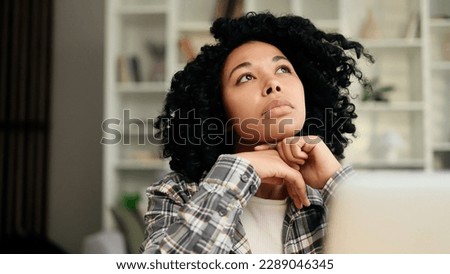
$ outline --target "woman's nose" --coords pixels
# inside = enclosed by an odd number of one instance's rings
[[[264,95],[266,96],[270,94],[275,91],[278,92],[282,91],[281,90],[280,84],[276,81],[270,81],[268,85],[264,89]]]

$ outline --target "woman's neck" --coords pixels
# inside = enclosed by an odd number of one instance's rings
[[[288,194],[286,186],[283,182],[278,181],[283,179],[275,178],[268,178],[263,180],[262,180],[261,184],[256,193],[255,192],[255,196],[260,198],[274,200],[283,200],[287,198]]]
[[[239,142],[237,143],[239,144],[235,144],[234,149],[235,153],[248,152],[254,151],[254,149],[256,145],[244,144],[243,144]]]

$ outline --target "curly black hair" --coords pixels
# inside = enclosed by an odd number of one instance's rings
[[[305,95],[306,119],[303,129],[299,134],[319,135],[337,158],[343,158],[344,149],[350,141],[344,134],[354,134],[356,129],[352,121],[356,117],[354,104],[351,103],[348,88],[353,77],[364,85],[367,81],[356,64],[356,59],[363,57],[373,63],[373,57],[366,52],[360,43],[348,40],[343,35],[336,33],[327,33],[316,28],[309,19],[291,15],[276,17],[269,13],[249,13],[236,19],[220,18],[213,23],[210,31],[216,40],[216,44],[203,46],[199,55],[173,76],[170,89],[166,97],[165,105],[154,126],[163,144],[163,157],[171,157],[170,166],[173,171],[180,173],[189,180],[198,182],[204,172],[209,170],[221,154],[232,154],[234,138],[223,129],[228,119],[223,106],[221,90],[221,73],[226,59],[232,50],[248,41],[259,41],[268,43],[281,50],[292,64],[303,84]]]

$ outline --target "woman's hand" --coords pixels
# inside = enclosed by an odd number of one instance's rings
[[[307,198],[306,185],[301,173],[297,170],[288,165],[286,161],[282,159],[277,151],[273,149],[264,149],[257,151],[245,152],[237,153],[236,155],[245,159],[250,162],[263,183],[278,184],[285,184],[289,195],[293,200],[297,208],[310,205],[309,199]]]
[[[340,164],[321,138],[317,136],[296,136],[284,139],[275,146],[265,145],[260,145],[254,148],[257,151],[262,151],[272,149],[276,149],[281,158],[290,166],[295,169],[299,170],[306,184],[317,189],[322,189],[330,177],[341,168]]]

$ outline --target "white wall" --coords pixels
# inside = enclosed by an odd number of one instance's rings
[[[103,62],[104,22],[104,0],[54,0],[53,82],[51,143],[50,162],[48,211],[49,215],[48,230],[49,238],[71,253],[78,253],[82,251],[82,241],[85,236],[101,229],[101,221],[102,149],[99,142],[101,138],[101,125],[103,109]]]

